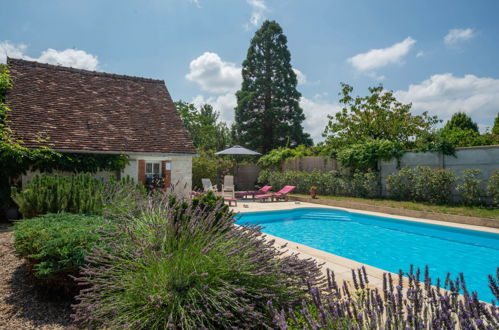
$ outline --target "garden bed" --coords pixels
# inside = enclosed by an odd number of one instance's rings
[[[70,301],[65,301],[49,300],[46,295],[36,290],[31,280],[28,268],[24,262],[15,256],[12,241],[12,232],[2,227],[0,230],[0,263],[2,266],[0,269],[0,328],[19,329],[69,329],[74,328],[70,316],[71,312]]]
[[[315,200],[306,195],[300,194],[295,194],[289,197],[292,200],[296,200],[304,202],[356,209],[397,215],[435,220],[490,227],[495,228],[499,228],[499,209],[491,209],[475,207],[451,206],[441,206],[412,202],[404,202],[388,200],[347,197],[327,196],[320,196]]]

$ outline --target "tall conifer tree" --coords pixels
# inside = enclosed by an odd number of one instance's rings
[[[299,103],[301,95],[297,90],[297,77],[290,64],[291,56],[287,46],[287,39],[278,23],[274,21],[265,21],[251,41],[246,60],[242,64],[242,72],[243,80],[241,88],[237,93],[237,104],[235,118],[235,132],[238,142],[248,147],[261,151],[265,153],[275,148],[283,146],[296,146],[300,144],[311,145],[312,141],[309,134],[303,132],[302,123],[305,117]]]

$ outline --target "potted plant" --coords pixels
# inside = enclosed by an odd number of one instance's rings
[[[317,186],[311,186],[310,189],[310,195],[312,199],[315,199],[317,194]]]

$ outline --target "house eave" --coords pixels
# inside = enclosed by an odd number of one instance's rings
[[[63,149],[52,149],[61,153],[77,153],[100,154],[121,154],[132,155],[155,156],[161,156],[165,157],[172,156],[190,156],[195,157],[200,155],[196,153],[169,153],[147,152],[141,152],[119,151],[113,151],[91,150],[83,150]]]

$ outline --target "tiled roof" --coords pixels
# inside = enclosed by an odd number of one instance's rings
[[[196,152],[188,133],[182,123],[163,81],[143,78],[90,71],[9,58],[7,62],[14,87],[8,92],[6,101],[11,110],[9,117],[9,124],[17,138],[23,140],[26,146],[32,148],[42,145],[47,145],[57,150],[162,153],[178,153],[195,154]],[[40,138],[49,140],[40,144]]]

